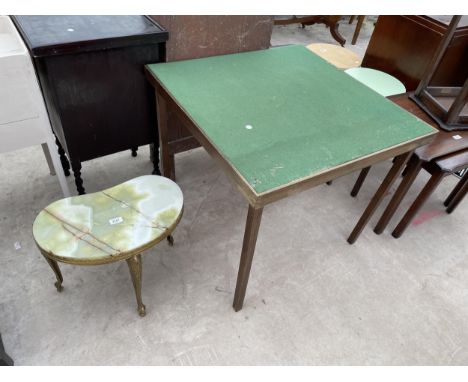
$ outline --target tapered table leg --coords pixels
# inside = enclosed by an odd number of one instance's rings
[[[396,159],[387,175],[369,203],[366,209],[350,235],[347,240],[349,244],[353,244],[357,239],[366,225],[377,208],[384,197],[387,191],[391,186],[401,172],[403,167],[412,154],[412,152],[399,155]]]
[[[433,174],[421,192],[406,213],[392,233],[392,237],[398,238],[402,235],[416,214],[425,202],[435,189],[445,175],[443,172],[438,172]]]
[[[132,281],[135,291],[136,298],[138,306],[138,312],[141,317],[145,316],[146,312],[146,308],[142,301],[141,295],[142,273],[142,267],[141,256],[142,255],[138,254],[131,257],[126,260],[128,265]]]
[[[422,167],[422,162],[417,156],[413,156],[405,170],[406,174],[392,198],[373,231],[377,234],[381,234],[384,230],[393,216],[395,212],[419,173]]]
[[[370,166],[361,170],[361,171],[351,192],[351,196],[354,197],[356,197],[360,190],[364,181],[366,178],[371,167]]]
[[[62,285],[63,281],[63,277],[62,275],[59,267],[57,261],[51,259],[44,255],[44,257],[47,262],[52,269],[55,275],[57,280],[54,284],[58,292],[61,292],[63,289]]]
[[[242,250],[238,272],[235,294],[233,303],[233,307],[236,312],[242,309],[244,299],[248,282],[251,267],[256,244],[263,208],[254,208],[253,206],[249,205]]]

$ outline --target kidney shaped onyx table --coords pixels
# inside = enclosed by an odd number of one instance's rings
[[[359,223],[363,227],[415,148],[430,141],[436,130],[320,58],[302,46],[286,46],[268,50],[146,66],[147,77],[156,89],[162,170],[164,176],[174,177],[174,170],[167,144],[167,118],[168,110],[177,114],[198,141],[221,165],[223,169],[233,180],[249,203],[248,214],[233,306],[236,311],[242,308],[263,209],[265,205],[378,162],[397,156],[391,172],[383,182],[372,200],[372,208],[366,210],[366,218]]]
[[[33,58],[53,129],[57,140],[64,170],[69,174],[69,166],[65,152],[70,160],[78,192],[85,193],[81,177],[81,162],[132,148],[134,156],[139,145],[158,143],[155,125],[154,95],[144,76],[144,64],[164,61],[167,32],[146,16],[130,16],[18,16],[12,17]],[[154,155],[154,173],[158,172],[158,156]]]

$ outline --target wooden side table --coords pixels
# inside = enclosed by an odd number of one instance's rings
[[[55,274],[57,280],[55,284],[58,292],[62,291],[63,278],[57,262],[79,265],[97,265],[126,260],[129,268],[136,295],[139,315],[144,316],[146,312],[141,296],[142,263],[140,254],[166,238],[172,246],[173,242],[171,234],[180,220],[183,212],[183,196],[179,187],[172,181],[161,176],[147,175],[133,179],[111,188],[95,193],[67,198],[52,203],[39,213],[33,224],[33,233],[36,244]]]

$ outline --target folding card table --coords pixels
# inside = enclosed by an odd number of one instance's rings
[[[357,232],[361,231],[415,148],[431,141],[436,130],[322,59],[302,46],[286,46],[267,50],[168,63],[147,65],[146,74],[156,91],[162,170],[164,176],[174,178],[174,166],[167,144],[167,111],[174,112],[206,150],[217,160],[225,172],[230,176],[249,203],[249,207],[233,307],[237,312],[242,308],[262,214],[263,207],[268,204],[384,160],[397,157],[390,172],[380,186],[359,224]]]

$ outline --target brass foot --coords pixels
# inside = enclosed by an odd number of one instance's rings
[[[141,317],[145,316],[146,312],[146,307],[142,302],[141,293],[142,273],[142,269],[141,256],[142,255],[138,254],[131,257],[126,260],[128,265],[132,281],[135,291],[136,298],[138,307],[138,312]]]
[[[54,284],[58,292],[61,292],[63,289],[62,285],[63,279],[63,277],[59,268],[58,263],[54,260],[51,259],[44,255],[44,257],[52,269],[55,275],[57,280]]]
[[[172,247],[174,244],[174,239],[172,235],[168,235],[170,236],[167,236],[167,240],[169,245]]]
[[[54,284],[58,292],[62,292],[63,288],[62,284],[60,283],[62,282],[56,281]]]

